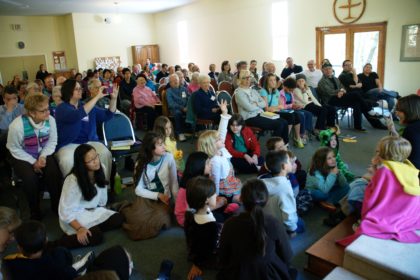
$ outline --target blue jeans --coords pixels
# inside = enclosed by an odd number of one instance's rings
[[[311,195],[313,200],[316,201],[325,201],[333,204],[337,204],[342,198],[348,194],[349,190],[349,185],[347,184],[343,186],[336,185],[327,193],[325,193],[319,190],[310,190]]]
[[[313,121],[312,123],[313,116],[311,112],[302,109],[300,110],[295,110],[295,112],[297,112],[299,116],[301,125],[300,129],[300,133],[303,134],[307,131],[311,132],[313,129]]]
[[[173,114],[175,123],[175,127],[174,131],[176,136],[180,135],[178,134],[183,134],[185,131],[185,114],[181,111],[177,111]]]
[[[384,88],[381,92],[379,89],[380,88],[375,88],[366,92],[365,95],[369,97],[374,97],[376,101],[377,100],[386,100],[388,104],[388,108],[391,112],[395,105],[395,99],[398,95],[398,93],[394,91],[389,91],[385,89]]]

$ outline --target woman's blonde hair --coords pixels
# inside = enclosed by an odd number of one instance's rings
[[[250,76],[251,74],[252,73],[248,70],[241,70],[239,74],[239,81],[240,79],[239,83],[242,84],[244,80],[244,78]]]
[[[33,112],[37,110],[39,105],[46,103],[48,104],[49,98],[41,93],[38,93],[27,96],[25,99],[24,106],[27,112]]]
[[[383,160],[402,162],[406,160],[409,156],[411,152],[412,148],[410,142],[404,138],[395,136],[386,136],[379,141],[377,148],[377,153],[379,157]]]
[[[170,140],[175,141],[176,139],[174,133],[174,127],[170,119],[165,116],[160,116],[155,120],[154,124],[153,131],[164,136],[164,139],[166,139],[166,126],[169,122],[171,124],[172,130],[171,128],[171,133],[169,136]]]
[[[16,212],[16,211],[10,208],[6,207],[0,206],[0,229],[3,229],[7,228],[9,230],[13,230],[18,227],[21,223],[21,221]]]
[[[218,150],[216,146],[216,141],[218,140],[219,136],[219,135],[218,131],[214,130],[210,130],[203,132],[199,137],[197,143],[197,147],[198,151],[200,151],[204,152],[210,157],[212,157],[217,154]]]

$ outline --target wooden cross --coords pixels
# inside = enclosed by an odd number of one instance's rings
[[[348,0],[348,4],[346,5],[339,6],[339,8],[346,9],[348,9],[348,15],[345,19],[344,17],[344,20],[350,19],[352,19],[355,18],[351,16],[351,8],[356,7],[361,5],[361,2],[353,4],[352,5],[352,0]]]

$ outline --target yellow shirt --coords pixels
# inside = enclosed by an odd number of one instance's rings
[[[166,137],[165,139],[165,143],[166,151],[172,154],[173,155],[175,155],[175,153],[177,150],[177,144],[175,140],[171,140],[170,137]]]

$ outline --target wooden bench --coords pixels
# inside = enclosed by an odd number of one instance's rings
[[[322,278],[332,271],[335,267],[343,265],[344,255],[344,248],[336,243],[336,241],[352,234],[353,233],[352,226],[356,221],[356,220],[353,216],[349,216],[343,221],[331,230],[308,249],[304,252],[308,255],[308,261],[307,265],[306,270]]]

